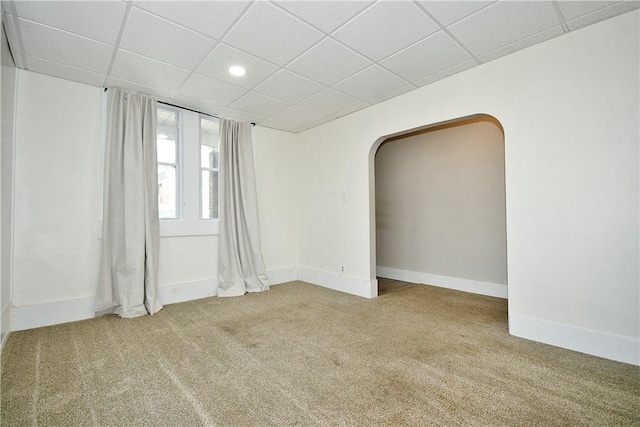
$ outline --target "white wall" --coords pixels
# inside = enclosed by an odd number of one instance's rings
[[[363,283],[375,281],[375,230],[371,208],[374,204],[372,153],[381,139],[411,129],[480,113],[492,115],[502,123],[505,133],[508,272],[510,329],[513,334],[628,362],[639,364],[639,267],[638,209],[639,71],[639,12],[635,11],[546,42],[451,77],[300,134],[299,225],[298,241],[300,269],[317,270],[324,280],[338,276],[340,263],[345,263],[352,280],[344,286],[354,293],[361,293]],[[346,201],[340,201],[343,190],[349,195]]]
[[[11,279],[12,228],[13,210],[13,162],[14,140],[15,93],[17,73],[3,28],[0,24],[1,40],[1,50],[0,57],[2,65],[0,74],[1,86],[0,90],[1,96],[0,114],[1,120],[1,140],[0,161],[1,165],[0,190],[0,316],[0,344],[3,349],[10,329]]]
[[[503,285],[507,285],[504,161],[504,139],[500,126],[487,117],[438,128],[386,142],[378,149],[375,159],[375,181],[377,270],[378,276],[387,277],[381,270],[396,269],[407,273],[425,273]]]
[[[269,270],[290,270],[294,271],[298,264],[297,257],[296,237],[297,205],[296,183],[297,177],[297,150],[296,135],[290,133],[257,126],[254,135],[254,154],[256,166],[256,179],[262,247],[266,265]]]
[[[99,258],[99,245],[97,226],[99,218],[100,128],[100,89],[21,70],[19,74],[17,118],[15,188],[16,197],[15,208],[14,306],[23,306],[82,297],[94,294]]]
[[[94,87],[21,70],[18,92],[16,167],[16,215],[14,285],[14,319],[22,328],[90,317],[99,263],[100,243],[98,236],[101,179],[100,152],[101,88]],[[295,194],[290,190],[295,181],[292,165],[293,134],[256,128],[256,163],[264,256],[272,284],[295,279]],[[217,236],[162,237],[160,241],[160,264],[159,273],[160,295],[163,302],[175,302],[214,294],[217,286]],[[70,303],[68,317],[48,317],[47,312],[63,306]]]

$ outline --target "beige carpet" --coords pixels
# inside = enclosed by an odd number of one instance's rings
[[[144,426],[395,425],[582,425],[640,425],[640,368],[512,337],[507,334],[507,304],[504,300],[420,285],[412,285],[383,281],[384,291],[378,299],[367,300],[299,282],[272,287],[270,292],[229,299],[212,298],[167,306],[157,315],[128,320],[108,317],[34,330],[12,333],[2,356],[1,424],[7,426],[39,425],[58,426]]]

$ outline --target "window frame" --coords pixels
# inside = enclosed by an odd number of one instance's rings
[[[199,152],[200,156],[199,161],[199,194],[200,204],[199,208],[200,220],[206,221],[219,220],[220,209],[219,208],[219,173],[220,167],[219,144],[216,150],[217,152],[217,168],[213,168],[203,167],[202,164],[202,120],[218,121],[218,138],[219,136],[219,128],[220,122],[218,118],[199,113]],[[217,182],[218,184],[217,193],[218,209],[217,208],[218,218],[202,218],[203,208],[203,201],[202,193],[203,187],[202,174],[204,171],[211,172],[218,172],[218,177]]]
[[[219,219],[201,219],[201,164],[200,113],[195,112],[177,107],[168,107],[159,103],[158,109],[168,109],[178,111],[179,115],[178,119],[179,145],[178,161],[180,162],[180,176],[177,180],[180,207],[179,209],[180,215],[178,219],[160,219],[160,237],[192,236],[215,235],[219,234]],[[214,116],[211,120],[218,120]]]
[[[160,221],[176,221],[182,219],[182,181],[183,183],[182,174],[182,147],[183,145],[181,127],[181,113],[180,109],[174,107],[162,105],[158,105],[157,110],[162,110],[176,113],[176,124],[174,138],[176,145],[176,162],[175,164],[157,161],[158,165],[175,166],[176,186],[175,194],[176,204],[176,218],[160,218]]]

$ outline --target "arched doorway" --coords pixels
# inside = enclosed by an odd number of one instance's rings
[[[507,297],[506,221],[504,157],[504,131],[499,121],[492,116],[480,114],[431,125],[382,138],[372,148],[370,161],[371,263],[374,276],[416,283],[422,283],[503,298]]]

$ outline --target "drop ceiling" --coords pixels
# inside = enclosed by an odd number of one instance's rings
[[[254,122],[264,126],[294,132],[305,130],[513,52],[640,7],[640,1],[205,1],[3,1],[2,5],[3,21],[15,63],[20,68],[100,87],[120,87],[153,95],[160,100],[219,116]],[[233,65],[241,65],[247,70],[244,77],[232,76],[227,70]]]

